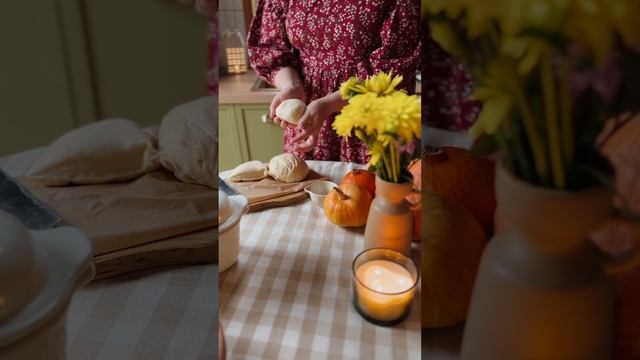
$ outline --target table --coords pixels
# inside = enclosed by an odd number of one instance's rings
[[[68,360],[109,359],[216,359],[218,339],[217,302],[217,265],[203,265],[170,268],[137,273],[92,283],[76,292],[68,309]],[[14,177],[23,175],[43,150],[36,149],[0,159],[0,167]]]
[[[220,275],[220,318],[224,330],[229,359],[421,359],[420,292],[418,288],[409,319],[394,328],[378,327],[361,318],[352,305],[352,282],[351,267],[353,259],[363,248],[363,229],[353,230],[344,229],[331,224],[320,209],[307,200],[297,205],[246,214],[240,222],[240,255],[237,263]],[[347,171],[359,166],[344,163],[308,161],[310,168],[338,183]],[[419,246],[415,246],[413,256],[419,258]]]

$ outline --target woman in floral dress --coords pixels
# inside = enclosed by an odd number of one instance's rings
[[[259,0],[257,14],[252,23],[248,43],[250,63],[257,73],[280,90],[271,103],[270,116],[285,129],[285,151],[295,153],[303,159],[332,160],[361,163],[368,162],[366,146],[355,137],[346,139],[338,137],[332,128],[334,117],[346,103],[340,98],[339,91],[340,84],[355,75],[361,78],[383,71],[402,75],[405,81],[400,85],[411,93],[415,85],[415,74],[420,58],[420,4],[417,0]],[[295,128],[275,117],[275,109],[283,100],[297,98],[308,103],[307,110]]]

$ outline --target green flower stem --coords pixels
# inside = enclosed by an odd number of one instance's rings
[[[515,95],[517,104],[520,109],[525,129],[531,148],[537,174],[539,179],[543,185],[549,185],[549,177],[546,158],[542,139],[537,130],[534,118],[530,109],[525,99],[522,89],[518,88]]]
[[[391,180],[391,175],[390,177],[391,171],[389,165],[389,160],[387,156],[386,151],[382,151],[382,161],[384,166],[383,169],[383,174],[386,169],[384,180],[388,181]]]
[[[560,84],[560,108],[562,141],[563,147],[563,152],[565,163],[569,163],[573,161],[574,153],[574,149],[572,107],[572,97],[569,79],[568,75],[564,75]],[[568,74],[570,70],[565,69],[564,73]]]
[[[550,59],[549,52],[542,57],[540,66],[542,91],[545,111],[546,127],[549,139],[548,144],[551,163],[553,183],[556,189],[564,189],[566,185],[566,177],[564,169],[561,140],[558,127],[557,101],[555,83],[552,66]]]
[[[526,182],[534,182],[534,175],[532,171],[531,165],[524,148],[524,144],[520,141],[516,139],[514,128],[515,124],[511,121],[506,121],[504,127],[505,137],[504,141],[506,142],[507,146],[506,148],[510,148],[510,153],[514,154],[515,158],[513,162],[519,165],[520,174]]]
[[[390,148],[392,164],[393,174],[394,183],[398,183],[398,175],[400,166],[399,165],[399,160],[397,156],[397,153],[395,145],[391,144]]]

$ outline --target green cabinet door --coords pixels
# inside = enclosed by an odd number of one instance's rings
[[[85,0],[85,22],[90,55],[92,62],[98,112],[100,118],[123,117],[138,121],[142,125],[158,124],[171,107],[205,95],[206,26],[206,17],[196,13],[192,4],[183,5],[178,1],[160,0]]]
[[[220,171],[232,169],[243,162],[248,158],[246,146],[246,142],[244,142],[244,134],[240,132],[240,122],[236,120],[233,106],[219,106],[219,167]]]
[[[271,121],[265,121],[265,117],[268,113],[268,105],[236,105],[236,118],[241,119],[244,130],[248,151],[249,160],[259,160],[267,163],[272,157],[283,152],[283,139],[284,133],[282,128]]]
[[[2,47],[0,58],[0,157],[31,148],[45,145],[76,125],[72,96],[60,27],[61,16],[56,10],[58,1],[54,0],[0,1],[0,43]]]

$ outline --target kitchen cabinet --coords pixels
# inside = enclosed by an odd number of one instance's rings
[[[270,121],[264,121],[268,111],[268,105],[262,104],[232,104],[228,105],[220,105],[219,112],[219,147],[220,171],[231,169],[244,162],[252,160],[267,162],[274,156],[282,153],[283,143],[283,130],[277,125]]]
[[[205,95],[206,17],[197,14],[191,5],[182,5],[177,1],[137,0],[94,0],[72,1],[48,0],[9,0],[0,2],[0,111],[0,156],[47,144],[64,133],[74,128],[100,119],[116,117],[134,120],[143,126],[158,124],[169,109],[176,105]]]

